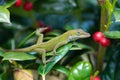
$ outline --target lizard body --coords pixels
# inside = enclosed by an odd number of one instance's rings
[[[38,35],[40,36],[38,39],[37,43],[29,47],[26,48],[16,49],[12,51],[21,51],[25,52],[36,51],[42,54],[42,58],[44,62],[45,60],[45,53],[51,51],[53,51],[54,54],[56,54],[56,49],[62,46],[63,45],[64,45],[71,41],[77,40],[77,39],[90,37],[90,34],[80,29],[76,29],[78,30],[70,30],[66,32],[61,35],[54,38],[48,41],[44,42],[42,42],[43,38],[43,34]]]
[[[84,30],[79,29],[77,30],[72,30],[68,31],[61,35],[50,40],[49,41],[36,44],[33,45],[29,47],[26,48],[16,49],[12,51],[21,51],[28,52],[33,50],[37,48],[44,49],[47,51],[45,52],[52,51],[55,47],[55,46],[59,44],[58,48],[59,47],[65,44],[66,44],[71,41],[77,40],[77,39],[90,37],[90,34],[86,32],[82,31]]]

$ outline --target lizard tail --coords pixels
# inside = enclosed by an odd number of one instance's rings
[[[11,51],[18,52],[29,52],[33,50],[36,46],[37,45],[35,45],[25,48],[23,48],[11,50]]]

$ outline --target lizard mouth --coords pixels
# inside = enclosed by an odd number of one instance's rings
[[[89,33],[84,34],[77,37],[81,38],[87,38],[91,36]]]
[[[69,40],[72,41],[82,38],[86,38],[90,37],[90,34],[88,33],[87,32],[85,36],[85,34],[78,36],[69,36]]]

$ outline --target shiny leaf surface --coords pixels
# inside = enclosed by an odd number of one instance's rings
[[[120,9],[118,8],[117,7],[113,13],[115,18],[115,22],[120,22],[120,14],[119,16],[120,12]]]
[[[113,39],[120,39],[120,31],[108,31],[104,33],[106,37]]]
[[[81,61],[79,62],[78,62],[72,67],[69,75],[68,80],[89,80],[90,76],[92,72],[92,67],[90,63],[89,62]]]
[[[3,60],[15,60],[19,61],[30,60],[36,59],[37,58],[33,56],[25,53],[23,52],[6,52],[3,56]]]
[[[3,22],[10,23],[10,13],[9,12],[4,6],[0,6],[0,22]]]
[[[92,48],[84,44],[80,43],[74,42],[72,48],[69,50],[78,50],[89,49],[89,50],[92,49]]]
[[[63,66],[59,65],[54,65],[56,66],[52,69],[54,69],[62,73],[63,73],[68,76],[70,72],[69,69],[68,69]]]

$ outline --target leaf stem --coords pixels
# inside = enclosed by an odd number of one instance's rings
[[[42,75],[42,80],[45,80],[45,75]]]
[[[97,59],[97,68],[101,73],[103,69],[104,59],[106,48],[102,47],[104,46],[99,45],[99,47]]]

